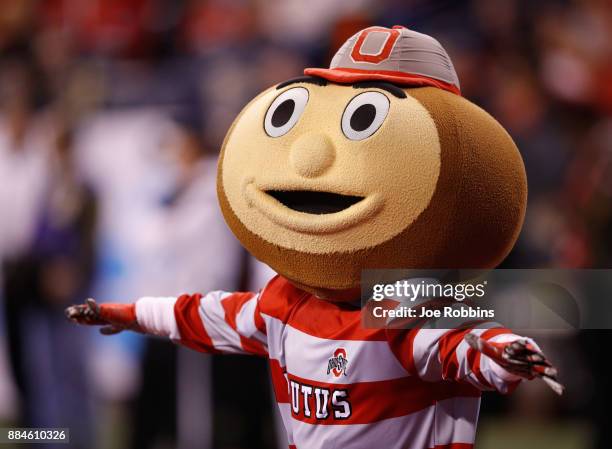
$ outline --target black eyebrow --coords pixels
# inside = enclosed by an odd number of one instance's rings
[[[300,77],[296,77],[283,82],[276,86],[276,90],[281,89],[290,85],[298,83],[307,83],[314,84],[320,86],[326,86],[329,82],[325,79],[320,77],[308,76],[302,76]]]
[[[406,93],[399,87],[391,83],[380,81],[363,81],[363,82],[352,83],[352,87],[358,89],[377,88],[388,92],[396,97],[401,99],[407,97]],[[325,86],[329,83],[326,79],[314,76],[302,76],[300,77],[292,78],[277,85],[276,88],[278,90],[293,84],[302,83],[308,83],[320,86]]]
[[[353,88],[360,89],[374,88],[378,88],[386,91],[398,98],[402,99],[407,97],[406,93],[402,89],[395,85],[387,82],[379,81],[365,81],[352,84]]]

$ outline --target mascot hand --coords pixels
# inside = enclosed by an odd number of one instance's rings
[[[557,370],[550,362],[542,352],[526,339],[519,339],[514,341],[502,343],[500,342],[488,342],[473,334],[468,333],[464,338],[471,347],[489,357],[508,372],[530,380],[536,377],[540,378],[554,391],[561,396],[564,390],[564,386],[557,381]]]
[[[76,323],[86,325],[96,325],[103,326],[99,331],[105,335],[111,335],[116,334],[124,330],[130,330],[142,332],[142,330],[138,324],[136,319],[135,304],[123,304],[109,303],[98,305],[94,299],[88,298],[84,304],[76,305],[68,307],[65,311],[67,318]]]

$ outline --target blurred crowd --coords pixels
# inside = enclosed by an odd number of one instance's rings
[[[0,425],[70,427],[72,448],[252,448],[281,446],[264,361],[230,357],[202,356],[153,339],[123,334],[109,340],[65,322],[63,308],[92,295],[100,300],[131,301],[138,297],[220,289],[259,289],[273,273],[247,256],[224,225],[215,199],[215,157],[232,120],[249,99],[269,86],[300,74],[305,67],[325,67],[336,49],[356,31],[370,25],[403,25],[434,36],[443,43],[455,64],[464,96],[485,108],[505,126],[518,144],[526,165],[530,192],[527,218],[519,243],[503,267],[607,268],[612,265],[612,5],[609,0],[378,0],[1,0],[0,5],[0,263]],[[535,383],[519,390],[511,399],[485,398],[479,448],[505,447],[610,448],[606,364],[599,351],[606,334],[585,332],[543,339],[553,358],[558,357],[569,394],[557,400]]]

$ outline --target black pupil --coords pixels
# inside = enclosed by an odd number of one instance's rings
[[[376,109],[374,105],[369,103],[359,106],[354,112],[350,119],[350,125],[352,129],[359,132],[364,130],[368,128],[372,123],[376,115]]]
[[[288,122],[292,115],[294,111],[295,107],[295,101],[291,99],[287,99],[280,104],[272,114],[271,123],[274,127],[280,127],[284,125]]]

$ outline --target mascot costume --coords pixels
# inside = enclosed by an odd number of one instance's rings
[[[494,118],[461,96],[458,79],[449,56],[436,39],[400,26],[367,28],[352,36],[335,55],[329,69],[308,68],[302,76],[269,88],[251,101],[237,117],[226,136],[218,164],[218,197],[226,222],[247,250],[279,273],[260,293],[215,291],[172,298],[145,297],[132,304],[97,304],[92,300],[66,309],[68,317],[79,324],[100,325],[107,335],[127,329],[170,338],[177,343],[205,353],[243,353],[267,357],[290,448],[360,448],[465,449],[473,447],[482,390],[511,391],[522,379],[543,378],[555,386],[556,372],[533,341],[492,322],[453,329],[367,329],[362,326],[359,287],[363,268],[494,268],[505,258],[518,236],[525,212],[527,192],[525,171],[520,154],[510,136]]]

